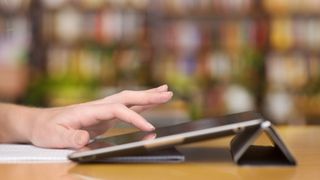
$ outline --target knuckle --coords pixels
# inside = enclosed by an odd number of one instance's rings
[[[111,107],[113,111],[115,114],[116,115],[117,115],[122,112],[124,111],[122,110],[126,107],[122,104],[112,104]]]
[[[123,120],[127,122],[127,123],[131,123],[130,119],[131,119],[129,114],[132,114],[128,111],[130,111],[125,105],[121,104],[113,104],[113,113],[114,117],[119,118],[121,120]]]

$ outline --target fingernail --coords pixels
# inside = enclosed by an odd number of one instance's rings
[[[169,92],[164,92],[163,95],[168,98],[173,96],[173,92],[171,91],[167,91]]]
[[[146,127],[148,130],[148,131],[152,131],[155,130],[155,127],[149,123],[148,124],[147,122]]]
[[[158,87],[157,90],[162,91],[166,91],[168,89],[168,85],[166,84],[163,85]]]

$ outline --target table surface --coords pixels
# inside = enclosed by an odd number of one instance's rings
[[[151,179],[155,180],[162,179],[252,179],[279,179],[283,180],[288,179],[306,180],[315,179],[320,179],[320,126],[284,126],[276,128],[282,138],[297,160],[298,165],[293,167],[287,166],[237,166],[231,159],[229,148],[230,137],[217,139],[181,146],[178,148],[186,157],[186,161],[182,163],[137,164],[77,164],[73,163],[41,164],[0,164],[0,179],[31,179],[35,180],[64,179],[145,179]],[[258,140],[259,145],[268,143],[268,139],[264,136]]]

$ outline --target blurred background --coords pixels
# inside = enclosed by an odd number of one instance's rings
[[[151,119],[158,122],[162,119],[178,122],[250,110],[259,111],[268,119],[277,124],[320,124],[320,0],[140,0],[0,0],[0,101],[36,106],[60,106],[87,101],[106,96],[127,89],[135,90],[150,88],[166,83],[175,94],[173,101],[146,114]]]

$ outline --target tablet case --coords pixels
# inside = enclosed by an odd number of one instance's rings
[[[142,153],[144,154],[140,154],[129,156],[124,156],[116,157],[101,159],[93,161],[95,163],[176,163],[185,161],[185,156],[179,152],[176,148],[172,147],[173,148],[169,148],[160,150],[156,150],[148,152]]]
[[[231,141],[230,146],[231,155],[234,161],[239,165],[297,165],[296,161],[279,136],[269,121],[264,121],[259,126],[247,127],[241,130]],[[178,151],[174,147],[160,150],[147,151],[141,154],[134,155],[130,156],[123,156],[108,158],[101,159],[93,161],[90,161],[90,163],[176,163],[185,161],[185,156]],[[273,144],[273,146],[262,146],[252,145],[255,141],[262,133],[266,133],[269,138]]]
[[[232,157],[235,162],[240,165],[296,165],[296,161],[279,136],[269,121],[264,121],[260,127],[247,128],[233,138],[230,144],[230,148]],[[273,144],[273,146],[261,146],[253,145],[254,141],[264,132],[265,132]]]

